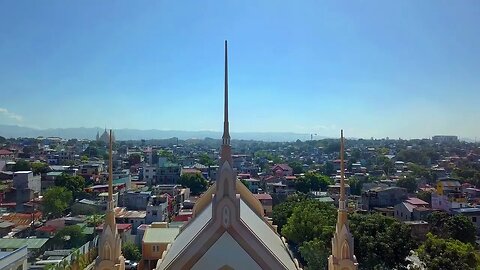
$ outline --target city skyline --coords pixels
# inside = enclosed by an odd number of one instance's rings
[[[474,26],[480,22],[480,5],[473,1],[451,4],[446,2],[394,3],[373,2],[344,5],[333,2],[316,3],[309,1],[302,5],[262,3],[240,4],[207,2],[200,4],[141,3],[133,7],[125,2],[108,2],[92,5],[55,1],[49,6],[33,2],[0,3],[0,23],[4,28],[0,42],[0,92],[4,98],[0,105],[0,124],[44,128],[100,127],[171,130],[218,130],[219,108],[222,101],[223,73],[222,53],[223,39],[229,39],[230,81],[232,132],[292,132],[334,137],[342,127],[350,137],[426,138],[441,134],[475,138],[480,131],[475,121],[480,112],[475,102],[480,96],[478,89],[480,78],[474,72],[480,68],[480,30]]]

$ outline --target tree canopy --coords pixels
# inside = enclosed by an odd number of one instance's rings
[[[44,211],[47,216],[54,217],[61,217],[69,206],[72,201],[72,192],[64,187],[59,187],[55,186],[47,189],[43,196],[43,203]]]
[[[35,162],[31,163],[31,169],[34,174],[38,174],[47,173],[49,170],[49,165],[47,163],[41,162]]]
[[[331,240],[335,227],[336,215],[337,211],[333,205],[312,199],[306,199],[298,202],[293,202],[294,206],[290,217],[288,217],[287,222],[283,227],[281,231],[284,236],[292,243],[294,247],[298,247],[301,259],[307,266],[308,269],[325,269],[327,265],[327,260],[331,247]]]
[[[31,169],[31,165],[29,161],[23,160],[17,160],[15,165],[14,165],[13,169],[15,172],[18,171],[30,171]]]
[[[294,162],[289,162],[288,165],[292,168],[293,174],[300,174],[304,172],[303,166],[302,163],[301,163],[297,161],[292,161]]]
[[[427,270],[456,270],[477,269],[480,264],[479,258],[471,244],[460,242],[462,241],[451,239],[443,239],[430,233],[427,235],[427,239],[417,250],[420,260],[424,263]]]
[[[326,190],[328,186],[329,185],[333,184],[333,180],[329,177],[325,175],[319,174],[320,173],[307,172],[305,175],[296,180],[296,187],[297,191],[304,193],[307,193],[311,191],[315,191]]]
[[[286,224],[282,229],[282,234],[290,241],[294,242],[295,244],[299,244],[319,238],[327,242],[331,239],[333,233],[337,211],[331,204],[319,202],[313,199],[309,199],[298,203],[293,209],[292,214],[288,219]]]
[[[354,214],[350,216],[350,226],[351,232],[354,237],[354,251],[358,261],[360,269],[405,269],[408,264],[406,258],[415,246],[411,236],[411,231],[408,226],[392,218],[377,214],[368,215]]]
[[[141,163],[141,155],[137,153],[134,153],[130,155],[129,154],[128,159],[129,165],[132,166],[136,165]]]
[[[76,248],[81,247],[86,241],[86,236],[83,232],[83,230],[80,226],[76,225],[71,225],[73,226],[67,226],[57,232],[54,237],[53,241],[57,244],[63,244],[63,247],[67,249]]]
[[[132,260],[130,261],[138,262],[141,260],[142,256],[141,252],[138,246],[131,242],[126,242],[122,247],[122,253],[127,260]]]
[[[206,153],[203,153],[199,155],[199,163],[206,166],[212,166],[216,164],[214,160]]]
[[[281,232],[283,227],[287,222],[288,218],[292,215],[294,207],[300,202],[305,200],[308,198],[306,194],[295,194],[288,197],[287,200],[273,207],[272,218],[275,225],[277,225],[278,231]]]
[[[55,184],[56,186],[65,187],[67,190],[71,191],[74,199],[78,198],[79,194],[83,193],[85,186],[85,180],[82,176],[76,175],[78,176],[74,176],[67,174],[63,173],[55,179]]]
[[[178,183],[185,187],[190,188],[191,193],[195,195],[198,195],[207,190],[208,184],[207,180],[200,174],[196,173],[194,174],[185,174],[181,175],[179,181],[178,179]]]
[[[428,216],[427,219],[431,227],[431,233],[441,238],[452,238],[461,241],[465,243],[469,243],[474,244],[476,237],[476,228],[472,221],[467,217],[463,215],[459,215],[451,216],[444,212],[434,212]]]
[[[409,193],[413,193],[417,190],[418,186],[417,182],[415,178],[408,176],[410,177],[401,178],[397,181],[396,185],[399,187],[405,188]]]

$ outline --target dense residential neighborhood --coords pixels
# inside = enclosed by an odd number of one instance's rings
[[[340,145],[338,139],[328,139],[290,142],[232,141],[232,164],[238,180],[252,193],[262,206],[264,215],[276,226],[279,233],[284,236],[301,264],[316,270],[316,265],[326,263],[312,257],[308,250],[314,246],[329,253],[329,232],[299,237],[296,232],[307,222],[315,222],[315,217],[324,219],[318,223],[325,226],[334,221],[328,212],[338,206],[342,166],[347,180],[348,209],[352,216],[351,226],[356,249],[368,244],[359,234],[369,233],[357,229],[362,223],[375,222],[398,223],[409,239],[404,259],[387,258],[385,254],[377,254],[378,261],[355,252],[360,265],[372,267],[383,261],[389,261],[388,267],[401,267],[421,261],[428,266],[428,249],[424,246],[431,241],[460,241],[456,244],[477,248],[477,236],[480,232],[480,150],[479,144],[460,141],[455,137],[436,136],[431,139],[411,140],[372,139],[346,139],[344,165],[340,159]],[[12,253],[0,261],[11,256],[17,258],[18,265],[26,264],[31,269],[42,269],[47,265],[60,265],[74,256],[83,258],[84,267],[93,261],[96,242],[101,231],[108,200],[108,144],[103,135],[94,140],[83,140],[55,138],[0,138],[0,227],[0,250]],[[164,140],[114,141],[112,159],[113,195],[115,219],[126,259],[137,264],[137,269],[152,269],[179,232],[183,224],[191,218],[198,199],[217,179],[219,171],[220,141],[212,139],[196,140]],[[310,214],[297,216],[296,211],[310,211]],[[454,222],[460,227],[441,227]],[[294,204],[304,205],[298,210]],[[317,216],[318,209],[323,209]]]

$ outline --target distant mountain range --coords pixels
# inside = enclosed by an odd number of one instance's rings
[[[90,128],[65,128],[39,129],[10,125],[0,125],[0,135],[7,138],[30,137],[36,138],[40,136],[47,137],[55,136],[67,139],[94,139],[98,131],[101,135],[104,129],[98,127]],[[114,132],[116,140],[166,139],[175,137],[182,140],[189,139],[221,138],[222,133],[215,131],[190,131],[168,130],[159,130],[153,129],[149,130],[127,129],[115,129]],[[231,132],[232,139],[247,140],[272,141],[294,141],[298,139],[303,141],[310,139],[310,134],[306,134],[289,132]],[[315,139],[324,138],[315,135]]]

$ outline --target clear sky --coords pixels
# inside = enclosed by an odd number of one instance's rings
[[[0,0],[0,124],[13,124],[41,128],[64,127],[99,127],[177,130],[222,130],[223,40],[229,40],[230,113],[231,131],[289,131],[334,136],[343,128],[348,136],[406,138],[429,137],[436,134],[450,134],[473,138],[480,135],[480,1],[253,1],[105,1],[44,1]]]

